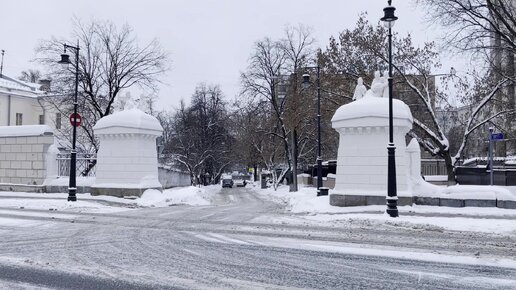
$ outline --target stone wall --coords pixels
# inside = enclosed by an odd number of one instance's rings
[[[30,130],[26,130],[23,126],[14,126],[21,129],[17,132],[12,129],[8,129],[8,133],[0,127],[0,184],[29,185],[42,185],[45,180],[47,173],[46,154],[49,148],[54,142],[54,136],[47,126],[30,126]]]
[[[191,182],[189,174],[171,169],[169,169],[162,167],[158,167],[158,174],[159,182],[162,184],[163,188],[168,188],[177,187],[188,186],[192,183]]]

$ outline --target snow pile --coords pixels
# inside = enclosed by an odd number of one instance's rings
[[[516,201],[516,192],[512,192],[506,188],[498,186],[461,185],[449,186],[446,187],[434,185],[424,181],[413,181],[412,192],[413,190],[413,196],[438,198],[459,199],[486,200],[505,200]]]
[[[444,188],[441,193],[442,198],[469,199],[485,199],[492,200],[496,199],[501,200],[516,200],[516,195],[512,193],[508,190],[504,188],[495,186],[486,186],[464,185],[457,185]]]
[[[403,207],[398,207],[400,214],[399,218],[394,219],[385,213],[381,214],[375,213],[353,213],[337,215],[335,214],[321,214],[305,216],[305,220],[307,220],[324,225],[333,222],[346,222],[376,224],[379,226],[392,226],[424,230],[440,231],[445,230],[479,232],[489,233],[512,234],[516,234],[516,224],[513,219],[507,219],[506,216],[514,217],[508,209],[489,208],[479,208],[484,215],[490,216],[490,218],[479,218],[480,213],[473,214],[471,210],[469,211],[465,210],[457,214],[466,216],[462,217],[458,216],[453,217],[443,216],[431,211],[434,207],[428,211],[429,206],[415,206],[415,208],[405,206]],[[436,216],[418,216],[408,215],[405,213],[422,213],[426,211]],[[385,211],[385,206],[374,206],[380,211]],[[453,214],[445,209],[442,214]],[[444,208],[452,210],[455,208]]]
[[[1,207],[31,210],[48,210],[49,212],[56,211],[84,212],[107,213],[125,211],[129,209],[128,207],[114,206],[108,203],[109,201],[116,202],[120,204],[126,203],[129,207],[132,201],[126,200],[121,200],[117,198],[108,199],[108,197],[93,197],[89,194],[77,194],[77,201],[73,202],[67,201],[68,194],[66,193],[44,194],[8,192],[2,192],[2,195],[8,195],[10,198],[1,198]],[[107,201],[101,203],[98,201]]]
[[[269,222],[281,223],[300,224],[306,225],[308,223],[319,226],[338,226],[342,223],[351,223],[356,225],[365,224],[370,225],[403,227],[421,230],[435,230],[440,231],[445,230],[484,232],[491,233],[516,234],[516,224],[514,220],[516,216],[516,212],[510,209],[470,207],[458,208],[430,206],[398,206],[400,217],[393,219],[385,213],[386,205],[355,206],[351,207],[337,207],[329,205],[329,196],[316,196],[316,189],[311,187],[302,188],[297,192],[289,192],[289,187],[283,186],[276,191],[272,189],[262,189],[256,188],[255,192],[265,198],[283,205],[285,209],[297,215],[272,218]],[[456,186],[448,191],[442,190],[441,194],[464,194],[480,186]],[[471,191],[472,195],[483,191],[475,192]],[[490,193],[486,189],[485,194]],[[497,190],[504,190],[502,187]],[[500,193],[504,191],[494,191]]]
[[[342,212],[342,208],[331,206],[329,203],[329,196],[316,196],[316,188],[306,187],[300,188],[298,192],[289,192],[289,186],[280,186],[275,192],[273,188],[262,189],[255,187],[255,192],[277,203],[284,204],[288,210],[294,213],[335,213]]]
[[[317,196],[315,188],[311,187],[300,188],[298,192],[289,192],[289,186],[280,186],[276,192],[271,188],[264,189],[254,188],[254,191],[261,196],[280,204],[284,204],[286,209],[293,213],[307,213],[312,214],[327,213],[331,214],[338,213],[369,212],[385,212],[385,206],[367,206],[341,207],[331,206],[329,203],[329,196]],[[489,196],[504,197],[505,201],[512,197],[515,201],[516,194],[502,187],[476,186],[460,186],[442,187],[431,185],[431,188],[439,190],[438,194],[442,197],[452,196],[455,198],[462,198],[465,196],[475,196],[479,199],[488,198]],[[476,208],[472,211],[469,207],[461,208],[454,208],[431,206],[413,206],[398,207],[408,212],[429,213],[442,213],[459,214],[482,215],[495,215],[516,214],[513,210],[509,209],[489,208]]]
[[[162,192],[152,189],[146,190],[140,198],[132,199],[125,199],[117,197],[104,195],[92,196],[88,193],[82,194],[77,194],[77,202],[67,202],[68,193],[44,193],[0,192],[1,201],[0,202],[2,207],[35,210],[84,212],[106,213],[130,210],[139,207],[167,207],[173,205],[210,205],[213,198],[220,190],[220,186],[215,185],[201,188],[193,187],[185,187],[168,189]]]
[[[474,167],[472,166],[481,167],[485,167],[488,163],[490,158],[486,157],[473,157],[475,158],[470,158],[463,161],[463,166]],[[492,157],[493,161],[498,162],[505,163],[505,165],[516,165],[516,156],[508,156],[504,157]]]
[[[67,177],[57,177],[59,178],[45,180],[45,181],[44,185],[49,186],[68,186],[69,184],[69,178]],[[95,181],[95,176],[91,177],[77,176],[76,179],[76,185],[79,186],[83,186],[90,187]]]
[[[448,176],[446,175],[426,175],[425,177],[424,175],[424,180],[428,182],[432,181],[435,182],[447,182],[448,180]]]
[[[153,189],[146,190],[142,196],[136,200],[136,205],[147,207],[164,207],[183,204],[188,205],[210,205],[213,197],[220,190],[220,186],[209,186],[201,188],[190,186],[191,187],[177,188],[164,190],[163,192]]]

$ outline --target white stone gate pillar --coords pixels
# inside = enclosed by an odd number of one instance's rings
[[[376,204],[385,204],[385,199],[387,192],[387,164],[388,160],[387,149],[389,129],[388,98],[375,97],[368,94],[363,98],[342,106],[338,109],[332,119],[332,127],[339,132],[339,144],[337,161],[336,184],[330,195],[330,204],[337,206],[352,206]],[[408,160],[406,154],[406,143],[405,138],[406,134],[412,127],[412,117],[409,107],[400,100],[393,99],[393,116],[396,169],[397,189],[400,205],[412,204],[412,197],[408,192]]]
[[[97,156],[96,180],[91,189],[91,195],[109,195],[121,197],[126,196],[141,196],[145,190],[152,188],[161,190],[162,186],[158,179],[158,166],[157,161],[156,138],[162,134],[163,129],[159,122],[156,118],[137,109],[130,109],[107,116],[98,121],[93,129],[100,142],[99,150]]]

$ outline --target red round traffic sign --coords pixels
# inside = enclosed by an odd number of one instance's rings
[[[77,113],[72,113],[70,116],[70,122],[72,126],[79,127],[81,123],[82,117]]]

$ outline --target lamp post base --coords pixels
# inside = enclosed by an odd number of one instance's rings
[[[396,183],[396,176],[395,153],[395,147],[391,141],[388,145],[388,191],[386,199],[387,203],[387,208],[386,212],[392,217],[398,217],[397,200],[398,202]]]
[[[397,207],[397,197],[387,197],[386,199],[387,209],[386,211],[389,216],[392,217],[398,217],[399,215]]]
[[[77,200],[76,195],[77,190],[76,183],[76,155],[77,155],[75,147],[76,137],[76,128],[74,125],[73,136],[73,147],[71,151],[70,160],[70,170],[69,181],[69,185],[68,189],[69,189],[68,201],[73,201],[73,202]]]
[[[329,191],[329,188],[325,187],[320,187],[317,191],[317,196],[327,196]]]
[[[72,189],[73,188],[69,188],[69,192],[68,196],[67,201],[77,201],[76,192],[76,188]]]

